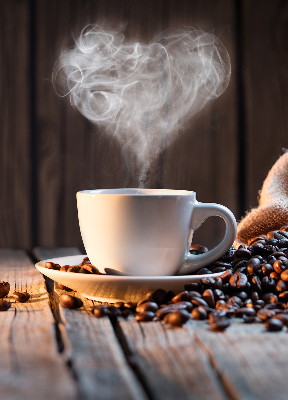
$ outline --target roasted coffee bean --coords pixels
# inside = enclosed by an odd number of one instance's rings
[[[275,302],[275,305],[278,301],[278,299],[277,295],[273,294],[270,298],[270,303],[274,304]]]
[[[177,295],[172,298],[172,302],[175,303],[179,302],[180,301],[189,301],[190,299],[189,293],[188,291],[184,291],[177,294]]]
[[[115,318],[119,316],[119,318],[122,314],[121,309],[114,306],[115,305],[111,305],[109,306],[108,307],[108,308],[110,312],[109,316],[113,318]]]
[[[228,283],[224,283],[222,286],[222,290],[225,295],[228,295],[226,294],[231,293],[231,288],[229,282]]]
[[[247,259],[237,259],[232,263],[234,263],[233,268],[233,273],[234,273],[241,268],[245,268],[243,269],[247,270]]]
[[[238,292],[237,293],[237,297],[238,297],[243,301],[247,300],[248,298],[248,294],[246,292],[242,291]]]
[[[113,303],[114,306],[120,309],[124,309],[124,302],[117,302]]]
[[[0,298],[0,311],[6,311],[11,307],[11,303],[10,302],[5,300],[2,298]]]
[[[169,306],[165,307],[164,307],[157,310],[155,314],[157,318],[161,319],[160,320],[164,318],[165,315],[174,311],[176,310],[172,307],[167,307]]]
[[[204,299],[200,298],[195,298],[191,300],[191,303],[195,305],[196,306],[201,306],[205,308],[209,307],[207,303]]]
[[[270,319],[266,321],[265,326],[269,331],[281,331],[283,328],[283,323],[282,321],[278,319],[274,319],[270,318]]]
[[[5,281],[1,282],[0,283],[0,298],[3,298],[8,295],[10,290],[10,286],[9,282],[3,282]]]
[[[200,306],[193,309],[191,314],[192,314],[193,319],[198,320],[203,320],[207,319],[207,312],[204,308]]]
[[[281,280],[286,281],[288,281],[288,269],[287,269],[281,273]]]
[[[214,267],[225,267],[225,270],[229,268],[231,268],[231,266],[232,264],[227,262],[219,261],[215,261],[213,264]]]
[[[253,245],[253,249],[255,245],[257,243],[265,243],[266,237],[266,235],[260,235],[262,236],[258,236],[249,240],[248,243],[249,245],[253,244],[254,246]]]
[[[222,318],[227,317],[227,312],[225,310],[221,310],[220,309],[216,310],[210,313],[208,317],[209,321],[209,323],[211,323],[217,319],[218,319]]]
[[[190,314],[185,310],[176,310],[178,311],[174,311],[165,315],[164,320],[165,323],[175,326],[180,326],[182,325],[190,319]]]
[[[261,268],[262,270],[263,275],[265,276],[269,276],[272,271],[273,273],[273,269],[272,265],[268,264],[263,264]]]
[[[60,271],[62,271],[67,272],[70,267],[69,265],[63,265],[65,266],[61,266]]]
[[[249,299],[245,300],[244,305],[246,307],[253,308],[254,305],[252,299],[248,298]]]
[[[168,293],[165,290],[161,289],[157,289],[156,291],[152,292],[152,294],[150,296],[158,305],[163,304],[170,300]]]
[[[258,264],[252,263],[250,262],[251,260],[249,262],[247,265],[247,270],[248,274],[251,274],[249,275],[256,273],[261,267],[260,260],[258,259],[254,259],[257,260],[258,260]]]
[[[267,293],[265,293],[261,295],[261,300],[262,300],[266,303],[270,302],[270,297],[275,293],[269,292]]]
[[[210,274],[213,272],[207,268],[204,267],[200,269],[196,272],[196,275],[205,275]]]
[[[63,306],[67,308],[79,308],[83,306],[83,304],[82,300],[76,297],[66,294],[62,294],[61,297],[61,301]]]
[[[242,317],[243,315],[250,316],[255,316],[256,314],[255,310],[253,308],[249,307],[243,307],[239,308],[236,312],[236,316],[238,317]]]
[[[91,309],[92,314],[96,317],[99,318],[106,316],[109,316],[110,312],[108,306],[93,306]]]
[[[91,262],[89,258],[88,257],[84,257],[83,260],[79,265],[80,266],[84,265],[85,264],[91,264]]]
[[[215,305],[215,308],[218,309],[224,305],[226,304],[225,300],[218,300]]]
[[[212,288],[215,283],[215,282],[214,278],[206,277],[208,278],[204,278],[200,280],[201,283],[204,288],[207,289]]]
[[[61,266],[58,264],[51,262],[46,262],[45,265],[46,268],[56,270],[60,270]]]
[[[279,274],[274,271],[272,272],[271,272],[269,276],[271,276],[269,277],[275,280],[275,282],[281,279],[281,278],[280,274]]]
[[[250,297],[253,303],[256,303],[254,302],[259,300],[259,296],[258,292],[255,292],[255,291],[251,293]]]
[[[256,313],[257,311],[265,306],[265,302],[262,300],[258,300],[253,303],[253,308],[255,309]]]
[[[276,313],[272,310],[261,308],[263,309],[258,310],[257,315],[257,317],[263,321],[264,322],[274,316]]]
[[[226,311],[227,316],[233,316],[237,310],[239,308],[232,305],[225,303],[227,304],[221,305],[219,306],[218,309]]]
[[[284,271],[286,270],[286,266],[282,263],[282,261],[278,259],[279,260],[276,260],[273,264],[273,268],[276,273],[280,274]]]
[[[266,245],[268,245],[277,246],[278,240],[279,239],[272,238],[266,241]],[[267,237],[268,239],[268,236]]]
[[[259,277],[255,276],[253,278],[252,276],[251,286],[252,290],[253,290],[259,293],[262,292],[261,281]]]
[[[253,247],[253,251],[255,255],[258,254],[260,255],[267,254],[267,250],[265,249],[264,245],[260,243],[260,241],[257,242],[259,243],[256,243]]]
[[[241,299],[237,296],[233,296],[230,298],[231,304],[235,305],[233,304],[236,304],[240,307],[242,307],[243,303]]]
[[[158,309],[158,304],[154,302],[150,302],[148,301],[141,304],[136,307],[136,311],[137,313],[141,313],[145,311],[151,311],[155,313]]]
[[[154,302],[154,301],[151,297],[147,297],[149,298],[146,298],[142,300],[137,303],[137,307],[142,304],[148,302]]]
[[[145,322],[152,321],[156,314],[151,311],[143,311],[145,312],[137,313],[135,316],[136,321],[141,322]]]
[[[14,296],[15,301],[23,303],[27,302],[30,298],[30,294],[26,292],[18,292],[16,291],[12,293],[13,298]]]
[[[197,298],[199,297],[200,298],[203,296],[198,292],[194,291],[190,291],[188,292],[189,294],[189,300],[190,300],[196,297]]]
[[[230,269],[227,269],[221,276],[220,274],[220,278],[222,279],[223,284],[228,283],[229,283],[229,281],[232,275],[232,273]]]
[[[195,254],[203,254],[208,252],[208,248],[204,246],[202,246],[198,244],[192,244],[190,247],[190,252],[191,252]]]
[[[90,263],[88,264],[84,264],[82,265],[80,270],[79,272],[85,273],[89,272],[87,273],[96,274],[101,274],[99,270],[93,265]]]
[[[278,313],[276,314],[272,317],[271,317],[270,321],[272,319],[278,319],[286,326],[288,326],[288,314],[282,313]]]
[[[219,266],[212,269],[212,271],[213,275],[215,273],[222,273],[226,271],[226,267],[223,267]]]
[[[273,254],[268,256],[266,260],[268,264],[274,265],[272,264],[277,260],[276,256],[272,255],[277,253],[278,252],[274,253]]]
[[[284,303],[288,302],[288,291],[285,291],[279,294],[279,301],[284,302],[286,302]]]
[[[217,301],[221,299],[224,300],[224,292],[223,294],[222,290],[218,289],[215,289],[213,292],[214,297],[215,301]]]
[[[242,289],[246,287],[247,285],[248,279],[247,281],[247,276],[240,272],[236,272],[236,273],[232,275],[229,281],[230,286],[235,289],[235,288]]]
[[[262,287],[263,290],[267,292],[276,290],[275,289],[276,283],[274,279],[267,276],[264,276],[261,283]]]
[[[211,289],[207,289],[203,292],[202,297],[206,302],[210,308],[215,308],[215,300],[213,292]]]
[[[228,328],[230,324],[230,319],[228,318],[218,318],[220,319],[216,319],[211,323],[211,327],[213,330],[222,331]]]
[[[277,246],[280,248],[288,247],[288,239],[284,238],[282,240],[281,238],[278,242]]]
[[[240,248],[240,245],[236,252],[236,257],[241,258],[239,257],[244,257],[248,259],[252,256],[250,255],[252,255],[250,251],[244,247],[245,248]]]
[[[135,302],[125,302],[124,304],[124,308],[127,309],[133,310],[134,311],[136,309],[137,305]]]

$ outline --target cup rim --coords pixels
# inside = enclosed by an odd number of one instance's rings
[[[127,196],[156,196],[154,197],[161,196],[187,196],[196,195],[195,191],[182,190],[174,189],[163,189],[129,188],[115,188],[113,189],[98,189],[86,190],[78,191],[77,194],[99,195],[103,196],[104,195],[112,196],[110,195]]]

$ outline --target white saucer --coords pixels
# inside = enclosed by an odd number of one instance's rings
[[[55,281],[64,285],[80,293],[87,298],[94,300],[105,302],[109,302],[122,301],[126,302],[130,301],[137,302],[143,299],[148,291],[161,288],[167,291],[171,290],[177,292],[183,291],[185,284],[193,282],[199,282],[201,278],[210,277],[216,277],[223,273],[218,273],[206,275],[165,276],[129,276],[107,275],[100,275],[76,273],[67,272],[49,269],[45,268],[45,261],[51,261],[62,265],[76,265],[82,262],[84,255],[77,255],[40,261],[35,266],[41,273]]]

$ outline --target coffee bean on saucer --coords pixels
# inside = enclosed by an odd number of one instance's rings
[[[164,320],[165,323],[175,326],[180,326],[187,322],[190,318],[190,314],[185,310],[178,310],[173,312],[172,312],[165,315]]]
[[[20,292],[14,291],[16,292],[13,292],[12,296],[14,297],[15,301],[23,303],[28,301],[30,297],[30,294],[26,292]]]
[[[1,282],[0,283],[0,298],[3,298],[8,295],[10,290],[10,286],[9,282],[3,282],[5,281]]]
[[[155,316],[155,313],[151,311],[143,311],[145,312],[138,313],[136,314],[135,319],[139,322],[145,322],[152,321]]]
[[[61,297],[61,301],[64,307],[69,308],[79,308],[83,306],[83,304],[82,300],[76,297],[66,294],[62,294]]]
[[[74,266],[70,266],[67,271],[67,272],[78,273],[79,273],[81,269],[82,268],[78,265]]]
[[[46,262],[45,264],[45,268],[50,269],[56,270],[60,270],[61,268],[62,267],[58,264],[51,262]]]

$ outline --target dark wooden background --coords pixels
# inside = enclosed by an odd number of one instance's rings
[[[57,97],[51,83],[53,66],[62,48],[73,44],[72,34],[77,36],[86,24],[104,21],[112,24],[126,21],[126,36],[151,40],[154,35],[165,29],[172,29],[186,25],[214,31],[227,48],[231,57],[232,73],[230,84],[222,96],[208,106],[192,121],[186,131],[164,152],[150,187],[159,186],[158,176],[162,176],[161,186],[168,188],[195,190],[199,201],[220,203],[230,208],[238,219],[251,207],[256,206],[258,192],[267,173],[281,153],[283,147],[288,147],[287,129],[288,117],[288,2],[280,0],[77,0],[0,0],[0,7],[0,247],[24,248],[29,249],[33,246],[82,246],[78,225],[75,194],[80,189],[122,187],[125,181],[119,145],[100,135],[98,130],[76,110],[71,107],[69,100]],[[213,247],[224,227],[214,218],[205,223],[195,237],[197,241]]]

